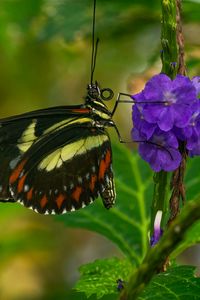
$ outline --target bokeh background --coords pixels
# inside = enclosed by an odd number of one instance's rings
[[[0,0],[0,117],[22,113],[26,111],[57,105],[66,105],[82,103],[90,76],[92,15],[93,0]],[[6,204],[0,203],[0,300],[68,299],[73,300],[85,299],[84,295],[76,294],[71,290],[78,277],[78,267],[82,264],[98,258],[114,255],[121,255],[120,251],[110,242],[99,235],[83,230],[66,228],[62,223],[57,221],[52,216],[41,216],[16,204]],[[100,39],[95,76],[102,87],[111,87],[115,93],[115,99],[118,92],[124,92],[135,93],[143,87],[146,80],[160,71],[160,20],[161,10],[159,0],[97,0],[96,34]],[[200,1],[183,1],[183,16],[188,74],[192,76],[200,74]],[[121,105],[115,114],[115,120],[124,139],[130,139],[131,117],[131,105]],[[200,264],[196,248],[189,255],[192,263]],[[114,99],[110,104],[110,109],[114,104]],[[126,116],[130,114],[130,121]],[[115,140],[116,135],[111,132]]]

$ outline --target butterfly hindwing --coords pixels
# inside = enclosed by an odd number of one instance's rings
[[[107,209],[112,206],[115,198],[115,194],[112,169],[111,170],[112,156],[110,140],[105,130],[93,127],[91,119],[83,117],[78,123],[74,122],[51,132],[49,134],[39,138],[21,157],[15,168],[13,170],[9,178],[10,189],[15,200],[41,213],[61,213],[77,209],[89,204],[100,194]]]

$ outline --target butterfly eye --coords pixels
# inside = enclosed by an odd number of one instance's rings
[[[95,99],[99,98],[100,95],[100,91],[99,87],[95,84],[93,85],[89,85],[88,88],[88,94],[91,98]]]
[[[114,92],[109,88],[105,88],[101,90],[101,98],[106,101],[111,100],[113,98],[114,94]]]

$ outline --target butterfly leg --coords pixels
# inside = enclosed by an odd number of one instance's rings
[[[132,99],[130,94],[124,93],[119,93],[117,97],[117,99],[115,103],[114,107],[112,111],[111,116],[113,116],[117,108],[119,103],[130,103],[134,104],[133,99]],[[118,137],[120,143],[127,143],[127,142],[122,140],[120,133],[115,123],[112,123],[113,128],[114,127]],[[131,98],[131,100],[121,100],[120,97],[122,96],[127,96]]]
[[[113,116],[117,108],[119,103],[130,103],[134,104],[134,100],[133,100],[131,95],[126,93],[119,93],[117,97],[117,99],[115,103],[114,107],[112,111],[111,116]],[[131,100],[121,100],[120,97],[122,96],[126,96],[130,97]]]

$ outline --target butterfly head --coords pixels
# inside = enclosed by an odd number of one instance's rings
[[[92,100],[98,100],[96,99],[103,101],[107,101],[112,99],[114,95],[113,91],[109,88],[100,89],[100,88],[97,81],[95,83],[89,84],[87,88],[88,92],[88,98]]]
[[[104,102],[105,101],[111,100],[113,98],[114,94],[112,90],[108,88],[101,89],[98,84],[97,82],[96,82],[89,85],[88,84],[87,90],[88,88],[88,93],[86,99],[86,106],[92,109],[93,115],[101,124],[107,126],[111,126],[110,122],[113,123],[112,119],[111,121],[112,114]]]

